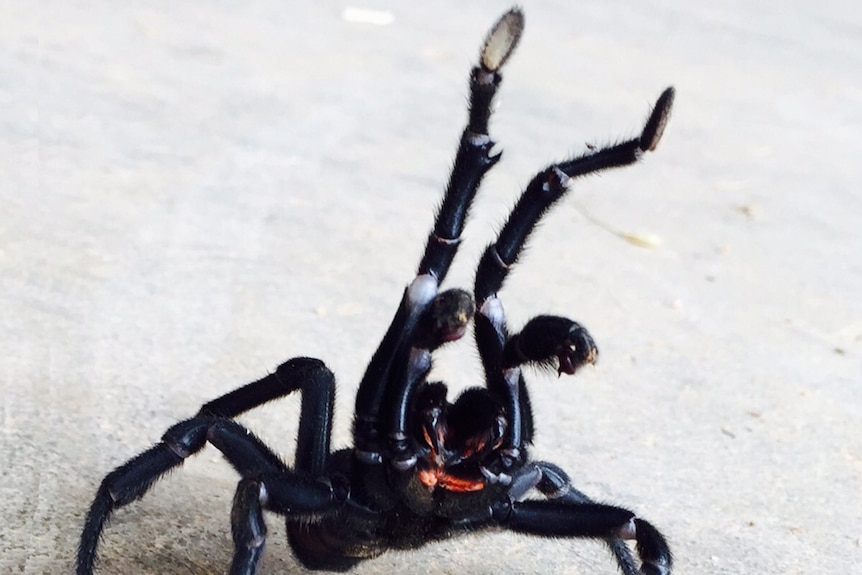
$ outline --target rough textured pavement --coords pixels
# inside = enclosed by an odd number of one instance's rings
[[[463,124],[468,71],[487,28],[509,4],[443,1],[407,7],[385,0],[369,4],[274,2],[10,2],[0,7],[0,448],[0,573],[69,573],[82,519],[101,478],[209,399],[267,372],[292,355],[324,358],[340,378],[335,444],[346,444],[355,385],[417,262]],[[571,194],[541,227],[502,295],[514,327],[541,311],[570,315],[589,326],[603,352],[598,369],[573,379],[530,376],[539,427],[534,453],[568,469],[582,489],[600,499],[631,507],[668,533],[681,574],[862,574],[862,198],[862,12],[856,2],[524,2],[528,28],[508,68],[491,132],[506,154],[485,182],[449,285],[469,284],[479,253],[532,173],[557,158],[637,132],[654,98],[670,83],[678,89],[675,113],[660,148],[635,167],[575,182]],[[229,510],[236,477],[213,449],[207,449],[136,504],[117,512],[102,544],[102,574],[222,574],[230,557]],[[355,573],[578,574],[616,572],[602,545],[586,541],[551,541],[488,533],[368,561]],[[258,410],[241,420],[290,458],[298,410],[295,397]],[[478,383],[479,367],[468,341],[441,354],[435,370],[455,387]],[[273,518],[262,573],[298,573],[279,521]],[[652,249],[633,245],[599,225],[660,240]]]

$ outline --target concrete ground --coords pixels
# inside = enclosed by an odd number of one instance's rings
[[[335,444],[346,445],[356,383],[418,261],[465,117],[466,78],[487,27],[509,6],[505,2],[347,3],[161,1],[136,3],[11,0],[0,7],[0,474],[0,573],[70,573],[82,520],[101,478],[211,398],[266,373],[292,355],[323,357],[340,378]],[[631,507],[665,531],[674,547],[679,574],[862,574],[862,274],[862,11],[856,2],[541,2],[526,0],[527,33],[507,70],[491,132],[505,152],[503,161],[486,180],[448,285],[469,284],[478,255],[531,175],[551,161],[638,131],[655,97],[670,83],[678,90],[673,120],[659,149],[638,166],[575,182],[571,194],[540,228],[502,295],[514,327],[541,311],[567,314],[589,326],[603,352],[597,369],[570,380],[530,374],[539,427],[534,453],[566,467],[582,489],[600,499]],[[231,553],[228,517],[236,477],[214,449],[206,449],[137,503],[117,512],[103,540],[101,574],[223,574]],[[361,565],[355,573],[610,574],[616,571],[603,546],[589,541],[552,541],[495,532],[386,556]],[[298,410],[291,397],[241,418],[290,460]],[[475,354],[466,340],[441,354],[435,372],[456,387],[480,382]],[[263,574],[302,572],[284,541],[284,526],[272,516]],[[655,240],[651,248],[634,245],[607,228]]]

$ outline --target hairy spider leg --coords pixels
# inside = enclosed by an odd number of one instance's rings
[[[509,337],[504,346],[502,353],[502,368],[505,370],[525,364],[533,364],[545,367],[554,367],[558,373],[574,374],[582,365],[593,364],[597,361],[598,350],[592,337],[585,327],[565,317],[549,315],[540,315],[530,320],[520,332]]]
[[[675,92],[672,87],[666,89],[658,99],[639,137],[608,147],[590,151],[583,155],[548,167],[533,178],[517,202],[500,232],[495,243],[488,246],[479,263],[475,278],[474,295],[478,312],[474,320],[477,346],[485,371],[489,389],[501,399],[511,417],[506,439],[505,448],[513,459],[521,457],[523,445],[530,438],[532,426],[529,421],[520,422],[520,413],[529,418],[529,397],[518,367],[503,361],[504,350],[510,338],[506,325],[503,307],[497,295],[523,248],[530,234],[544,214],[566,193],[568,179],[634,163],[646,152],[656,148],[669,117]]]
[[[635,539],[638,553],[642,561],[640,571],[623,571],[639,575],[668,575],[672,566],[672,557],[666,542],[659,532],[649,523],[636,517],[634,513],[626,509],[609,505],[593,503],[580,503],[573,505],[555,501],[528,500],[508,502],[494,508],[494,518],[497,524],[510,530],[527,534],[551,537],[604,538],[615,534],[620,538]],[[616,553],[618,547],[612,545],[612,550]]]
[[[567,191],[566,183],[571,178],[636,162],[644,152],[655,150],[670,114],[674,95],[674,88],[668,88],[659,97],[639,137],[613,146],[596,150],[549,167],[535,176],[516,204],[495,243],[486,248],[477,270],[473,293],[479,313],[474,318],[476,341],[490,391],[502,399],[510,418],[505,447],[509,457],[502,460],[504,467],[524,458],[524,444],[529,442],[532,434],[532,419],[527,389],[519,368],[524,363],[545,363],[557,356],[558,370],[572,373],[582,364],[595,362],[597,351],[590,335],[577,322],[554,316],[539,316],[528,322],[520,334],[509,335],[502,305],[497,295],[533,229],[541,218]],[[537,463],[542,479],[533,485],[555,502],[516,501],[524,487],[516,485],[530,470],[529,464],[513,479],[499,472],[498,479],[512,482],[510,503],[495,511],[495,521],[509,529],[539,535],[605,538],[621,569],[627,575],[645,574],[662,575],[669,572],[672,560],[668,546],[659,532],[647,522],[636,517],[628,510],[596,503],[572,487],[565,473],[551,464]],[[639,572],[635,566],[629,549],[620,538],[634,538],[643,564]],[[558,342],[566,343],[561,351]],[[615,531],[620,537],[610,537]]]
[[[488,134],[488,126],[494,97],[502,79],[500,70],[516,48],[523,29],[524,19],[521,10],[513,9],[502,16],[487,35],[480,54],[479,64],[473,68],[470,79],[469,119],[461,138],[450,178],[415,278],[405,291],[395,315],[372,358],[360,383],[356,398],[353,436],[357,457],[365,463],[374,464],[382,462],[383,434],[387,418],[380,416],[385,404],[405,383],[398,377],[405,372],[410,355],[409,349],[422,313],[435,296],[456,254],[469,210],[484,175],[499,161],[501,153],[491,153],[494,143]]]
[[[243,426],[231,419],[220,419],[210,426],[207,434],[209,442],[219,449],[241,477],[234,498],[231,515],[231,528],[235,547],[230,571],[231,575],[252,574],[256,572],[258,561],[262,555],[267,531],[262,512],[265,509],[287,517],[290,522],[310,521],[336,512],[347,497],[346,487],[337,491],[325,478],[300,471],[288,469],[266,445]],[[304,446],[297,445],[297,456]]]
[[[535,485],[539,492],[553,502],[557,502],[561,505],[570,505],[595,504],[596,502],[574,487],[565,471],[553,463],[538,461],[532,463],[542,475]],[[667,573],[671,569],[672,559],[669,548],[661,534],[645,521],[635,518],[634,522],[636,532],[634,537],[638,544],[639,553],[642,558],[649,557],[656,563],[664,565]],[[649,565],[644,566],[642,571],[638,569],[630,549],[622,538],[607,537],[605,541],[616,559],[621,571],[625,575],[641,575],[651,573]]]
[[[455,255],[469,210],[483,177],[501,158],[501,152],[491,154],[494,143],[488,134],[488,125],[493,105],[493,99],[502,80],[500,69],[517,47],[524,25],[524,15],[517,9],[505,13],[486,36],[480,56],[479,64],[472,69],[470,79],[470,93],[468,123],[461,137],[450,179],[418,270],[418,274],[432,273],[442,282]]]
[[[243,477],[263,476],[284,478],[271,491],[278,494],[270,503],[276,507],[289,508],[285,501],[302,508],[326,498],[322,485],[311,481],[321,475],[327,463],[333,407],[334,377],[321,361],[309,358],[294,358],[283,364],[273,373],[203,405],[196,416],[171,426],[162,437],[162,441],[113,470],[103,480],[88,512],[77,552],[76,575],[92,575],[99,538],[113,511],[142,497],[161,476],[183,463],[186,458],[201,450],[208,441],[218,448]],[[297,451],[297,467],[302,473],[298,475],[288,470],[278,457],[249,432],[230,419],[244,412],[299,390],[303,395]],[[329,510],[327,502],[318,512]]]
[[[448,342],[461,337],[473,318],[475,307],[471,295],[462,289],[452,289],[440,293],[426,310],[419,324],[420,329],[413,341],[403,373],[395,374],[401,384],[394,392],[386,406],[389,449],[393,463],[398,470],[405,471],[411,469],[416,460],[408,435],[408,428],[410,423],[411,406],[415,400],[415,394],[425,380],[431,366],[432,353],[438,348]]]
[[[642,534],[638,549],[645,548],[642,557],[652,557],[654,563],[664,566],[665,571],[657,571],[646,562],[640,571],[634,559],[631,550],[622,538],[614,535],[637,539],[634,533],[643,522],[630,511],[617,507],[598,504],[573,486],[566,472],[555,464],[543,461],[529,461],[515,473],[508,489],[508,499],[495,505],[491,510],[490,515],[484,514],[459,521],[460,528],[470,531],[496,526],[540,536],[560,536],[604,539],[615,558],[623,575],[665,575],[669,573],[672,562],[669,549],[661,534],[649,524],[641,528]],[[575,514],[574,518],[569,519],[569,531],[561,532],[552,525],[544,531],[542,526],[543,514],[548,514],[548,521],[560,523],[558,515]],[[537,506],[519,501],[534,488],[548,500]],[[571,512],[571,507],[589,505],[581,512]]]
[[[221,418],[232,418],[248,410],[298,390],[302,392],[299,427],[294,468],[315,477],[321,476],[326,470],[330,449],[331,429],[334,410],[335,377],[321,360],[300,357],[289,360],[277,368],[275,372],[257,381],[248,384],[203,405],[198,414]]]
[[[510,409],[520,404],[521,426],[520,441],[516,435],[510,436],[511,445],[519,445],[518,451],[511,453],[513,457],[524,457],[524,446],[531,443],[534,430],[532,411],[528,390],[520,369],[520,365],[529,364],[555,368],[558,373],[573,374],[584,365],[597,363],[598,350],[592,337],[582,325],[568,318],[550,315],[541,315],[533,318],[517,333],[508,335],[504,320],[499,326],[490,321],[487,315],[477,319],[477,339],[487,378],[493,373],[497,392],[501,389],[500,374],[507,390],[517,382],[517,392],[513,388],[508,402]],[[498,299],[485,300],[490,302],[487,310],[502,319],[502,307]],[[505,342],[500,350],[500,341]]]

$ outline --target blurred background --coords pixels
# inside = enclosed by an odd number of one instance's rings
[[[340,384],[334,444],[347,446],[355,386],[416,267],[466,118],[467,78],[486,31],[509,3],[289,2],[31,2],[11,0],[0,6],[0,469],[0,570],[4,573],[70,573],[84,515],[102,477],[212,398],[268,372],[292,355],[320,356],[336,373]],[[538,427],[534,455],[566,467],[578,487],[600,500],[632,508],[668,534],[680,573],[763,574],[854,573],[862,562],[862,301],[862,161],[862,12],[856,2],[579,2],[524,1],[527,31],[506,69],[490,133],[505,155],[483,184],[448,284],[470,286],[477,259],[531,175],[553,161],[638,133],[655,99],[668,84],[678,89],[674,114],[662,144],[639,165],[574,182],[570,194],[543,223],[501,295],[514,328],[540,312],[568,315],[589,327],[602,351],[598,367],[572,379],[529,374]],[[138,502],[117,512],[103,539],[101,573],[223,574],[230,560],[229,508],[237,478],[214,449],[206,449]],[[603,544],[487,533],[367,561],[355,573],[613,574],[617,571]],[[241,420],[291,461],[298,411],[297,397],[262,407]],[[476,355],[467,339],[439,354],[434,374],[457,389],[482,381]],[[278,518],[269,515],[269,544],[260,573],[299,573]]]

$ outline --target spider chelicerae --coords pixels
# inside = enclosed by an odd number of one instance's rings
[[[359,385],[355,406],[352,448],[329,451],[336,379],[320,360],[300,357],[285,362],[273,373],[204,404],[195,416],[169,427],[161,442],[119,466],[103,479],[86,518],[77,554],[77,575],[92,575],[100,535],[114,510],[142,497],[155,482],[210,442],[240,474],[230,517],[234,546],[231,575],[256,573],[266,537],[264,510],[285,517],[290,546],[301,563],[308,568],[342,571],[389,549],[415,549],[429,542],[484,529],[499,528],[541,536],[604,539],[625,575],[667,575],[671,572],[672,556],[665,539],[656,528],[627,509],[595,502],[574,487],[561,467],[528,457],[534,431],[534,420],[522,366],[549,365],[568,375],[597,360],[597,348],[586,329],[568,318],[546,315],[533,318],[517,334],[509,331],[498,294],[537,222],[565,193],[571,178],[633,163],[657,146],[671,111],[674,92],[670,87],[660,95],[639,137],[604,148],[589,147],[585,154],[551,165],[533,177],[478,265],[472,293],[461,289],[439,290],[460,244],[463,227],[482,178],[501,159],[488,132],[493,99],[501,81],[500,70],[518,45],[525,22],[521,10],[511,9],[489,31],[470,77],[469,119],[462,136],[448,185],[415,277],[405,290],[400,304]],[[243,412],[300,390],[301,408],[295,461],[291,467],[233,418]],[[485,377],[484,386],[467,389],[450,403],[444,383],[427,381],[434,350],[461,337],[471,322]],[[626,540],[634,540],[639,566]]]

